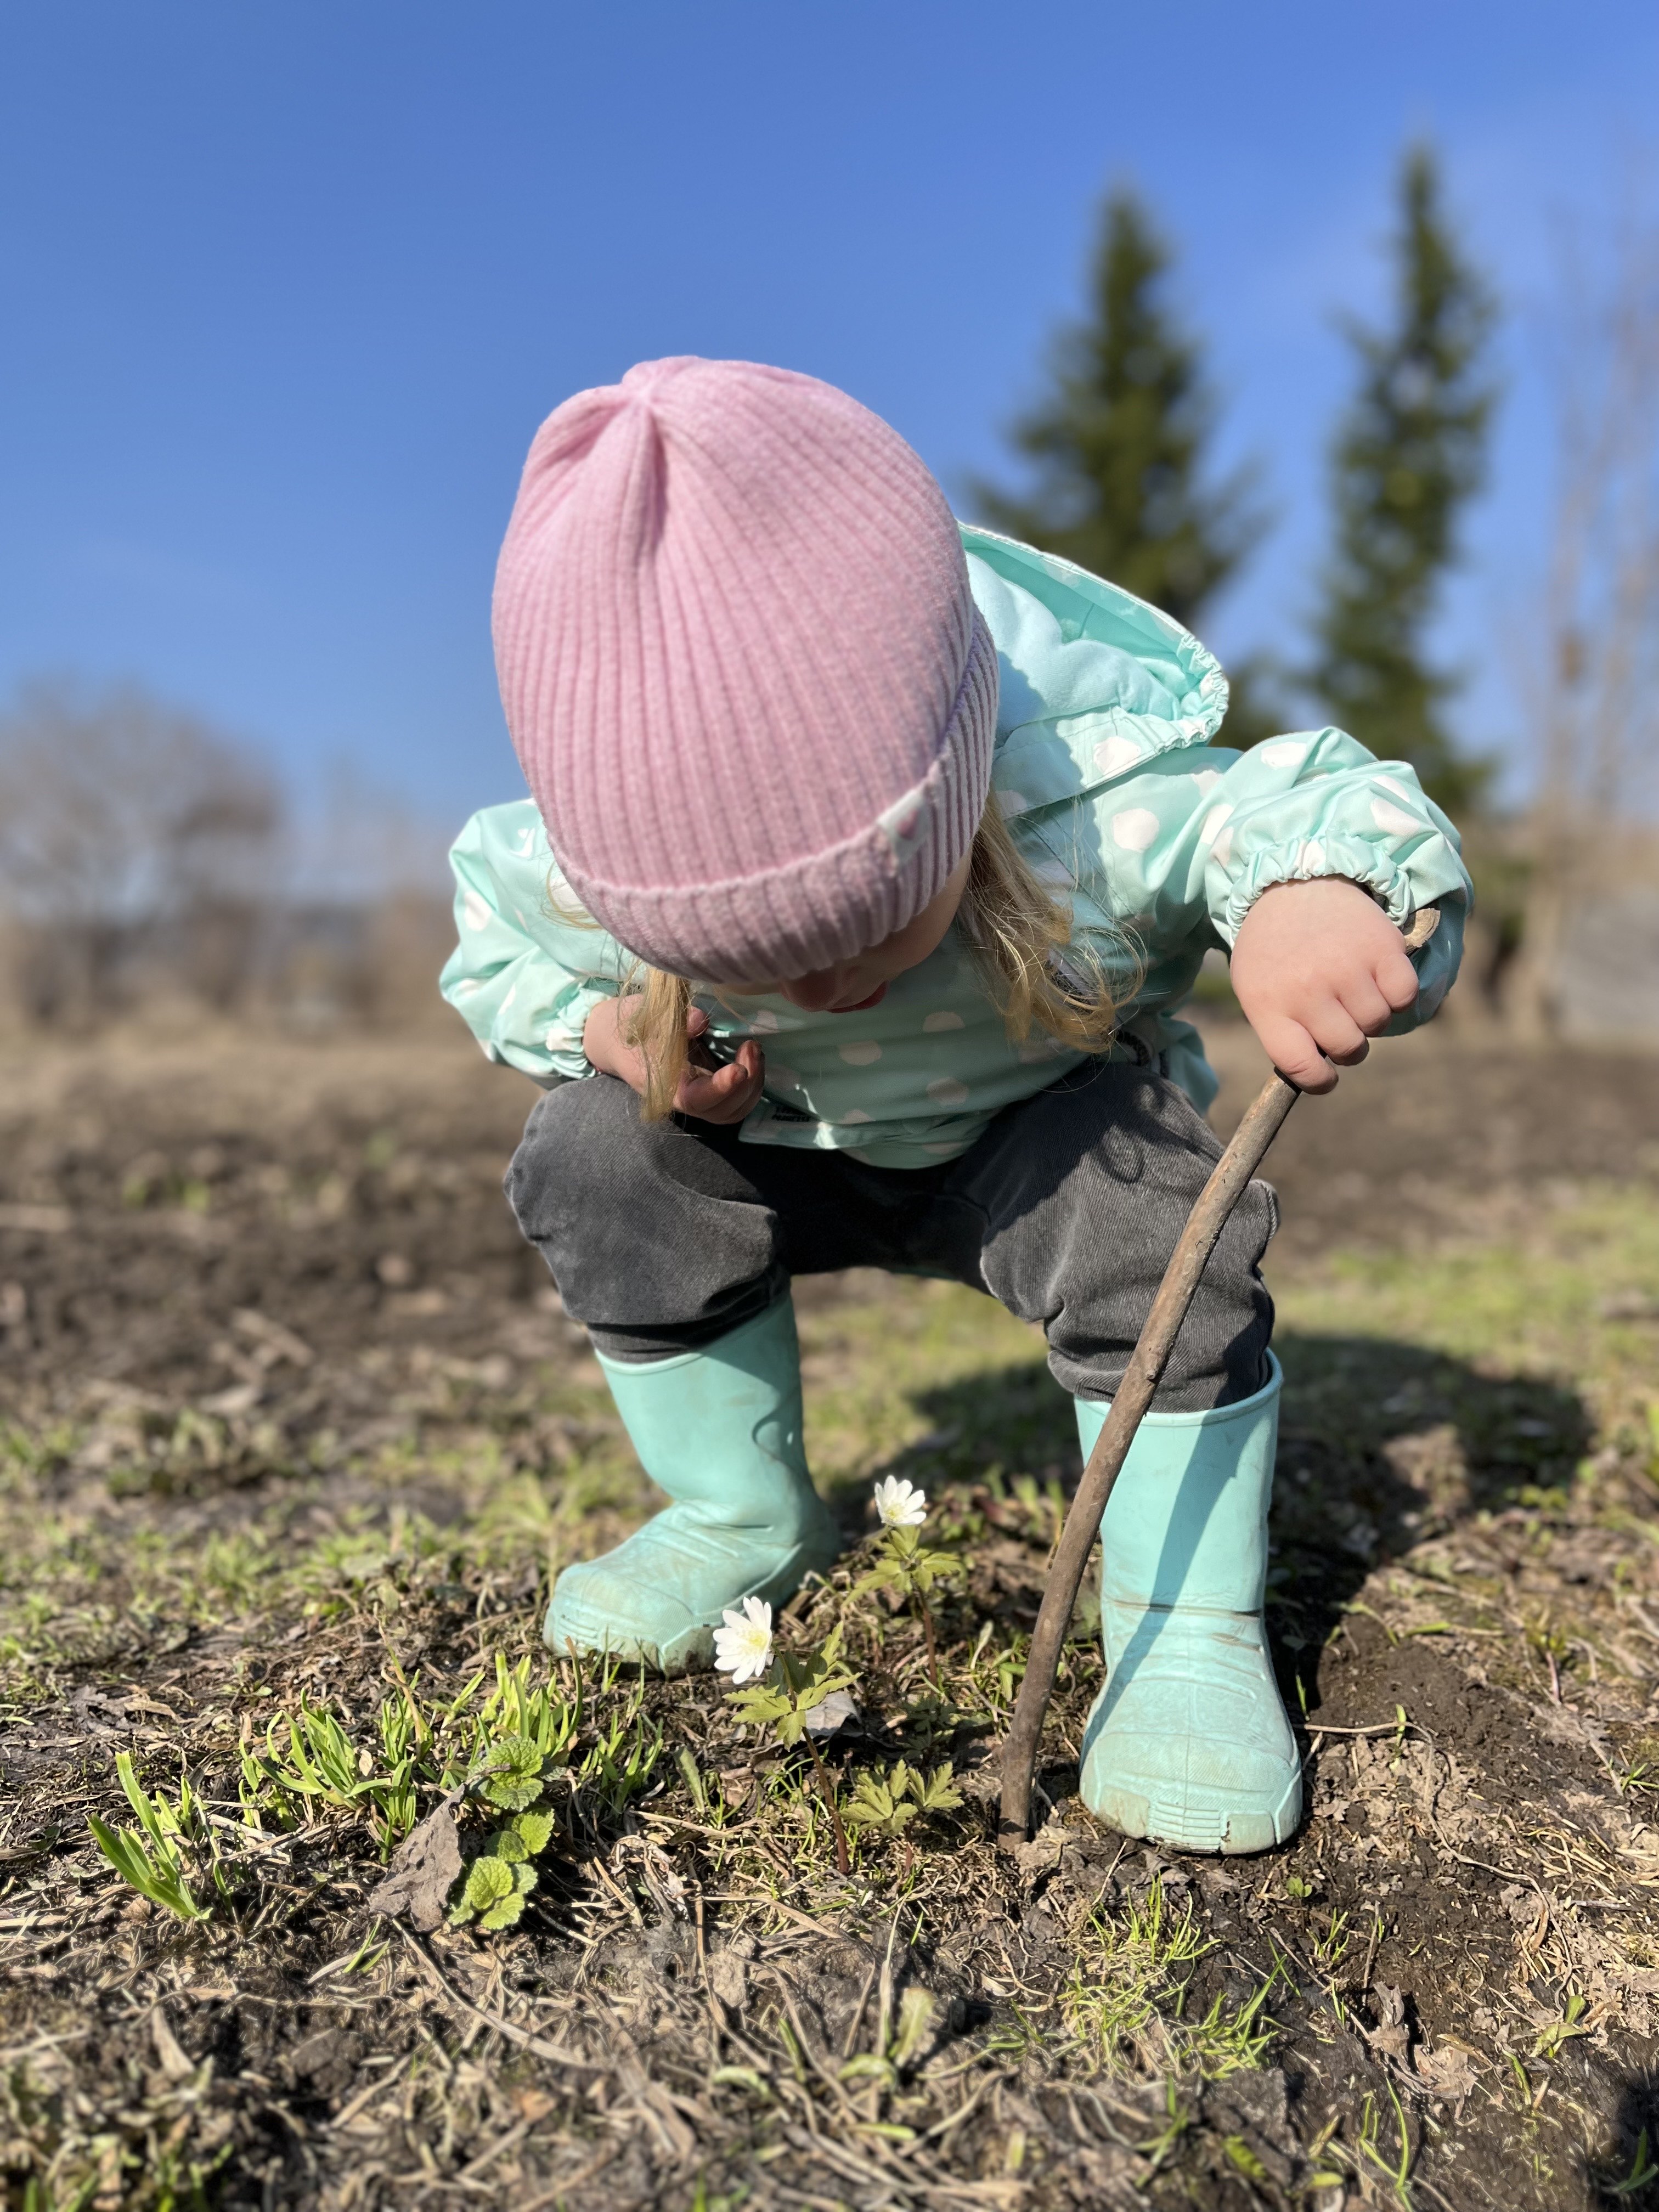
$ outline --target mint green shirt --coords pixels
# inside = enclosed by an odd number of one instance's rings
[[[1402,763],[1382,763],[1336,728],[1285,735],[1242,754],[1210,744],[1227,708],[1227,682],[1211,654],[1170,617],[1063,561],[975,528],[963,528],[972,590],[998,647],[1001,678],[992,793],[1033,872],[1071,911],[1073,945],[1087,945],[1121,981],[1121,1032],[1112,1057],[1152,1058],[1206,1109],[1217,1088],[1195,1030],[1178,1017],[1206,951],[1230,945],[1254,901],[1277,882],[1332,875],[1364,884],[1403,927],[1419,906],[1438,905],[1441,924],[1416,957],[1420,997],[1393,1028],[1411,1028],[1434,1013],[1455,974],[1471,888],[1455,830]],[[854,1151],[880,1167],[920,1167],[962,1153],[1000,1109],[1043,1089],[1084,1057],[1040,1034],[1013,1042],[954,929],[929,958],[894,981],[877,1008],[844,1015],[806,1013],[780,997],[696,991],[717,1046],[757,1037],[765,1051],[765,1092],[741,1127],[744,1141]],[[466,824],[452,851],[459,942],[440,984],[489,1054],[548,1085],[591,1074],[580,1042],[586,1013],[623,988],[633,958],[601,929],[560,916],[576,902],[559,875],[536,806],[527,799],[483,810]]]

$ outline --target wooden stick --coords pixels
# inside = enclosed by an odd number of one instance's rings
[[[1029,1839],[1032,1789],[1039,1741],[1065,1634],[1111,1491],[1162,1376],[1208,1258],[1240,1195],[1255,1173],[1299,1094],[1296,1087],[1275,1071],[1255,1097],[1203,1189],[1173,1255],[1066,1518],[1049,1572],[1010,1731],[1001,1755],[1002,1786],[998,1844],[1007,1850]],[[1437,909],[1421,908],[1405,937],[1408,951],[1425,944],[1439,921]]]

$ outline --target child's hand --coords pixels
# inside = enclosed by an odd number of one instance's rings
[[[1414,1001],[1419,985],[1399,931],[1376,903],[1356,884],[1341,878],[1284,883],[1267,890],[1249,910],[1237,936],[1231,959],[1231,981],[1237,1001],[1278,1070],[1302,1091],[1328,1092],[1338,1080],[1334,1068],[1364,1060],[1369,1038]]]
[[[743,1121],[758,1100],[764,1081],[764,1060],[760,1046],[750,1038],[739,1045],[734,1060],[708,1072],[688,1066],[676,1089],[673,1112],[725,1126]],[[646,1082],[645,1063],[640,1051],[624,1042],[622,1029],[637,1000],[604,1000],[591,1011],[583,1027],[584,1055],[596,1070],[617,1076],[642,1094]],[[707,1030],[708,1018],[701,1008],[692,1007],[688,1016],[688,1035],[695,1040]]]

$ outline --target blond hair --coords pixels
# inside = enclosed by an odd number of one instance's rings
[[[1038,1030],[1064,1049],[1097,1054],[1109,1049],[1115,1030],[1119,992],[1098,951],[1073,945],[1071,915],[1036,878],[992,799],[982,815],[971,850],[968,881],[954,921],[962,942],[978,968],[1012,1040],[1020,1043]],[[647,1072],[641,1109],[645,1121],[657,1121],[667,1116],[689,1060],[687,1019],[695,988],[688,979],[640,963],[623,981],[623,992],[635,1001],[621,1030],[623,1042],[641,1052]]]

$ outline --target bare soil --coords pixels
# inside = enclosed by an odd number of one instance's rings
[[[506,1214],[499,1176],[532,1092],[441,1031],[344,1046],[224,1035],[31,1048],[0,1068],[0,2157],[10,2205],[356,2206],[476,2199],[553,2206],[1487,2205],[1556,2211],[1656,2201],[1659,2150],[1659,1494],[1650,1407],[1659,1283],[1659,1062],[1539,1055],[1451,1033],[1378,1049],[1330,1101],[1299,1103],[1272,1162],[1285,1219],[1272,1266],[1287,1373],[1269,1614],[1288,1705],[1304,1725],[1310,1815],[1285,1850],[1248,1862],[1170,1858],[1097,1827],[1076,1804],[1076,1741],[1100,1662],[1079,1633],[1050,1721],[1047,1824],[1016,1863],[995,1852],[994,1756],[1076,1453],[1037,1344],[970,1292],[861,1274],[799,1286],[815,1462],[859,1543],[874,1474],[924,1482],[964,1579],[938,1612],[949,1710],[931,1705],[921,1632],[907,1613],[849,1594],[860,1554],[792,1622],[802,1642],[843,1623],[864,1723],[826,1753],[842,1796],[895,1759],[953,1766],[963,1805],[860,1850],[843,1878],[801,1762],[740,1730],[716,1681],[586,1684],[584,1743],[623,1700],[661,1747],[632,1798],[569,1796],[525,1918],[501,1934],[414,1929],[368,1910],[386,1856],[365,1818],[339,1809],[269,1825],[205,1919],[185,1924],[136,1895],[92,1846],[86,1818],[131,1821],[113,1767],[127,1749],[153,1790],[190,1779],[230,1836],[240,1830],[239,1753],[303,1699],[336,1713],[372,1765],[373,1715],[399,1674],[441,1700],[496,1655],[530,1655],[558,1561],[602,1548],[649,1507],[586,1349]],[[1224,1127],[1263,1072],[1244,1033],[1218,1036]]]

